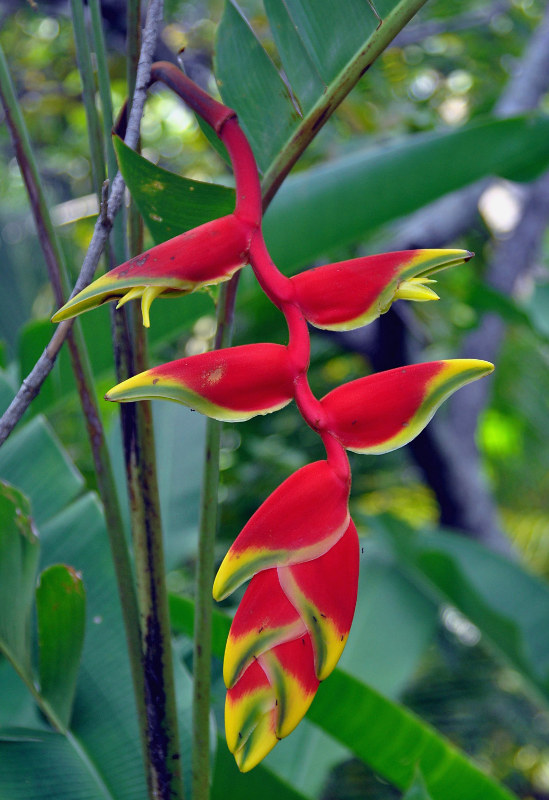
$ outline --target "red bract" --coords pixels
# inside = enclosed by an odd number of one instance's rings
[[[168,297],[190,293],[198,288],[227,280],[247,263],[252,229],[233,214],[207,223],[167,241],[124,263],[97,279],[65,304],[51,319],[55,322],[70,318],[112,300],[118,300],[118,306],[130,300],[141,298],[143,321],[148,328],[150,305],[155,298],[161,295]]]
[[[349,514],[347,505],[349,493],[349,482],[341,479],[326,461],[319,461],[301,468],[276,489],[255,513],[243,529],[229,550],[219,569],[214,583],[213,592],[215,599],[220,600],[227,596],[256,572],[274,566],[287,566],[316,558],[330,549],[344,533],[349,523]]]
[[[224,664],[224,677],[228,689],[225,714],[228,745],[242,771],[250,770],[275,746],[278,740],[291,732],[306,713],[320,682],[328,676],[338,661],[348,636],[356,603],[358,578],[358,539],[354,525],[351,521],[346,531],[333,547],[320,557],[294,566],[268,569],[258,573],[252,579],[235,616],[227,642]]]
[[[288,404],[293,397],[293,377],[287,349],[280,345],[267,343],[247,345],[204,353],[166,363],[139,374],[117,385],[107,393],[106,399],[125,402],[143,399],[162,398],[177,401],[215,419],[235,422],[241,421],[277,410]]]
[[[301,273],[291,278],[297,301],[306,319],[317,327],[332,330],[349,330],[369,323],[387,311],[393,301],[399,298],[418,301],[438,300],[438,295],[425,284],[435,283],[427,277],[439,270],[462,263],[472,257],[470,252],[462,250],[411,250],[370,256],[323,266]]]
[[[406,444],[418,435],[428,423],[441,403],[459,388],[490,373],[494,366],[488,362],[472,359],[456,359],[419,364],[378,373],[356,380],[335,389],[322,399],[321,403],[327,415],[329,428],[347,449],[361,453],[378,454],[393,450]]]

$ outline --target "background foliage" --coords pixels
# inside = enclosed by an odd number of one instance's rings
[[[337,676],[327,683],[303,725],[270,755],[255,779],[264,794],[329,798],[406,798],[451,797],[446,787],[441,795],[428,760],[422,764],[428,790],[411,764],[388,774],[394,723],[401,729],[398,700],[443,733],[521,798],[549,798],[549,642],[547,635],[549,548],[548,318],[549,312],[546,177],[527,183],[547,166],[547,86],[538,93],[536,118],[499,122],[514,74],[527,57],[545,9],[542,1],[431,0],[340,106],[295,169],[268,212],[265,224],[273,254],[288,272],[316,263],[401,247],[457,246],[476,251],[475,260],[440,278],[440,302],[395,309],[373,326],[352,336],[314,335],[311,381],[315,393],[394,363],[460,355],[474,345],[477,358],[498,356],[488,395],[455,401],[423,444],[379,458],[354,458],[352,510],[363,538],[362,575],[356,621]],[[31,763],[45,790],[61,769],[68,777],[65,797],[136,797],[142,780],[128,679],[121,694],[119,678],[127,668],[93,467],[66,353],[62,356],[19,428],[0,451],[0,476],[28,496],[40,535],[43,567],[60,561],[82,571],[88,595],[88,621],[71,738],[51,733],[6,661],[0,663],[3,702],[0,708],[0,797],[29,798],[17,777],[22,764]],[[3,3],[1,37],[74,279],[92,231],[94,206],[85,117],[70,20],[63,3],[40,4],[39,8]],[[52,295],[6,126],[0,126],[0,198],[0,400],[4,408],[51,336]],[[154,412],[173,624],[178,637],[181,731],[189,731],[188,688],[190,671],[188,598],[192,595],[204,429],[202,418],[166,403]],[[322,454],[317,440],[291,409],[223,430],[219,558],[262,499],[292,471]],[[157,166],[192,179],[229,183],[226,167],[207,142],[193,116],[170,94],[157,88],[148,102],[142,127],[143,155]],[[214,33],[224,11],[221,1],[168,3],[158,58],[185,48],[183,59],[188,74],[213,89]],[[154,363],[207,349],[214,334],[214,301],[208,294],[196,294],[181,302],[158,302],[152,307],[150,345]],[[285,341],[284,321],[245,272],[239,286],[234,342]],[[114,382],[108,316],[102,308],[84,322],[99,396]],[[119,108],[125,95],[124,29],[114,1],[103,5],[114,105]],[[212,796],[251,797],[256,790],[238,774],[220,745]],[[240,3],[268,54],[281,65],[262,2]],[[115,408],[101,405],[123,494],[123,468]],[[476,191],[425,209],[427,203],[482,178],[484,182]],[[78,713],[99,674],[101,702],[91,716]],[[138,198],[142,165],[127,154],[126,178]],[[168,183],[156,202],[178,211],[178,183]],[[219,720],[224,695],[219,660],[215,660],[215,710]],[[238,73],[238,64],[218,51],[218,72]],[[231,4],[223,22],[230,40],[239,23]],[[145,232],[146,244],[172,234],[153,224]],[[477,448],[455,441],[477,424]],[[512,281],[501,274],[510,254],[517,254]],[[101,763],[102,779],[90,777],[85,758]],[[428,736],[410,722],[410,748]],[[4,519],[9,520],[14,497],[6,489]],[[478,797],[509,797],[487,786]],[[104,717],[117,720],[117,736],[105,726]],[[224,622],[221,617],[217,657],[221,656]],[[245,121],[237,96],[229,98]]]

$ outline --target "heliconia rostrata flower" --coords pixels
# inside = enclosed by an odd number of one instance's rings
[[[288,278],[282,275],[271,260],[263,238],[260,184],[254,157],[233,111],[209,97],[171,64],[153,64],[152,78],[169,84],[215,131],[229,152],[235,173],[236,205],[233,213],[176,237],[119,266],[84,289],[53,316],[57,322],[114,299],[119,303],[141,298],[144,325],[149,325],[149,309],[154,297],[188,293],[225,280],[249,262],[264,292],[285,316],[289,331],[288,346],[263,343],[223,349],[184,358],[148,370],[112,388],[106,397],[120,402],[156,397],[175,400],[216,419],[235,422],[280,409],[293,400],[306,423],[323,438],[327,459],[308,464],[287,478],[258,508],[226,554],[213,585],[214,599],[221,600],[250,580],[232,624],[224,658],[224,679],[228,690],[225,715],[227,743],[242,771],[252,769],[304,716],[320,683],[333,671],[347,641],[356,603],[359,565],[357,530],[349,515],[350,471],[346,450],[377,455],[402,446],[419,434],[443,401],[458,388],[493,371],[490,363],[473,359],[446,360],[413,365],[371,375],[335,388],[319,401],[311,392],[307,379],[310,351],[307,323],[329,330],[349,330],[373,321],[397,299],[421,301],[439,299],[432,288],[434,272],[467,261],[473,254],[463,250],[414,250],[365,257],[319,267]]]

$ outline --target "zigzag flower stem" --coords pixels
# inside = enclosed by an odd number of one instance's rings
[[[288,346],[265,343],[216,350],[154,367],[119,384],[105,398],[122,402],[159,397],[179,401],[215,419],[237,422],[278,410],[293,400],[305,422],[323,439],[327,459],[306,465],[287,478],[259,507],[233,543],[218,570],[212,592],[219,601],[250,580],[228,636],[224,665],[227,742],[242,772],[253,768],[304,716],[320,683],[334,668],[345,646],[355,609],[358,581],[358,537],[348,509],[351,475],[346,450],[378,455],[406,444],[424,428],[442,402],[458,388],[492,371],[492,364],[472,359],[441,361],[404,367],[352,381],[317,399],[309,387],[310,342],[308,324],[324,329],[347,330],[372,322],[397,299],[423,302],[439,299],[431,287],[433,272],[467,261],[473,254],[462,250],[414,250],[372,256],[331,264],[287,278],[271,260],[262,234],[261,189],[254,156],[234,112],[211,98],[172,65],[161,63],[153,65],[152,76],[174,89],[214,130],[227,147],[235,172],[236,200],[234,212],[163,243],[102,276],[58,311],[53,320],[65,319],[114,299],[120,304],[141,296],[144,325],[149,325],[149,308],[155,297],[184,293],[227,280],[249,262],[263,291],[287,319]]]

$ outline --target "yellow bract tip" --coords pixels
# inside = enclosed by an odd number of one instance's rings
[[[134,287],[128,291],[121,297],[116,306],[117,310],[128,302],[132,300],[139,299],[143,292],[143,287]]]
[[[141,305],[143,324],[146,327],[150,327],[150,315],[149,317],[150,308],[154,299],[160,295],[164,290],[164,286],[147,286],[142,293],[141,301]]]
[[[400,299],[420,302],[424,302],[434,300],[438,300],[439,296],[431,289],[424,284],[434,282],[427,279],[413,278],[401,282],[398,287],[394,296],[394,300]]]

